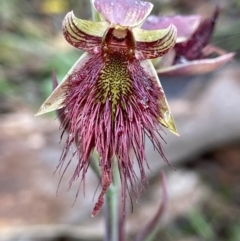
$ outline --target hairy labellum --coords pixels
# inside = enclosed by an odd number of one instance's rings
[[[120,10],[116,7],[109,10],[108,0],[95,0],[94,5],[107,21],[95,23],[78,19],[72,13],[68,13],[63,23],[64,36],[70,44],[87,52],[79,60],[70,71],[63,81],[41,107],[39,115],[55,109],[64,108],[61,112],[62,128],[67,131],[68,135],[59,165],[62,166],[71,147],[76,144],[76,152],[78,159],[78,164],[69,185],[79,177],[84,182],[86,173],[90,164],[90,157],[95,150],[99,156],[99,165],[101,173],[102,190],[91,215],[95,216],[99,211],[104,201],[104,195],[113,180],[113,161],[116,157],[122,184],[124,199],[129,183],[133,190],[138,179],[133,167],[133,159],[135,155],[140,172],[142,184],[146,181],[144,166],[147,162],[145,152],[145,136],[149,138],[163,159],[167,162],[160,142],[162,129],[161,124],[177,135],[175,124],[156,73],[151,63],[148,59],[158,57],[164,54],[175,44],[176,32],[173,25],[163,30],[145,31],[135,27],[146,17],[152,7],[150,3],[139,1],[137,5],[132,5],[132,0],[123,1],[124,8]],[[133,14],[120,21],[124,13],[118,15],[117,11],[126,11],[130,9]],[[127,22],[129,26],[121,26]],[[135,187],[136,195],[138,191]]]

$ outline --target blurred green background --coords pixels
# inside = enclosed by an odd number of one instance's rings
[[[54,69],[60,81],[81,54],[80,50],[75,49],[66,42],[61,31],[61,22],[67,12],[73,9],[78,18],[91,19],[91,13],[88,0],[0,0],[0,126],[1,130],[0,145],[0,207],[0,240],[97,240],[96,234],[101,236],[103,228],[100,218],[91,221],[83,215],[81,219],[77,217],[76,209],[80,214],[82,202],[71,211],[71,202],[74,198],[74,194],[70,194],[69,200],[62,204],[60,198],[55,198],[55,191],[57,187],[58,177],[54,181],[53,185],[45,189],[40,184],[48,177],[50,182],[61,151],[58,141],[60,134],[57,121],[53,120],[53,114],[37,119],[33,117],[41,104],[51,92],[51,71]],[[240,161],[239,138],[192,157],[188,156],[187,161],[177,165],[177,169],[182,169],[187,173],[195,173],[203,185],[210,186],[211,191],[209,195],[215,196],[210,202],[203,198],[193,210],[184,211],[179,215],[175,213],[168,224],[159,229],[153,240],[170,241],[174,240],[195,241],[240,241],[240,188],[239,183]],[[154,0],[155,7],[153,14],[201,14],[207,16],[211,14],[217,4],[223,9],[213,37],[212,42],[229,52],[236,52],[235,66],[239,66],[240,52],[240,0],[194,0]],[[56,236],[49,231],[47,227],[43,226],[44,233],[39,234],[35,237],[30,235],[33,229],[17,229],[21,227],[26,227],[39,224],[53,226],[57,224],[72,225],[77,229],[78,225],[83,226],[80,234],[74,229],[69,232],[64,228],[59,232],[53,228],[56,232]],[[92,231],[83,233],[88,224],[97,226],[100,231],[93,235]],[[40,175],[39,183],[32,185],[30,181],[36,176]],[[134,223],[137,219],[132,218],[129,225],[134,227]],[[66,212],[71,212],[67,219],[63,218]],[[26,184],[16,185],[26,178]],[[239,82],[240,89],[239,72],[235,72]],[[46,193],[52,196],[44,200]],[[148,207],[148,198],[143,199],[143,205],[145,200]],[[58,208],[53,215],[51,212],[54,208]],[[51,166],[45,166],[48,160]],[[153,178],[152,183],[158,182]],[[38,191],[39,185],[43,190]],[[46,215],[49,211],[51,218]],[[133,232],[138,232],[136,227]],[[139,207],[136,212],[141,211]]]

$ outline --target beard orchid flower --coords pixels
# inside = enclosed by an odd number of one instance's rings
[[[145,135],[149,138],[163,159],[167,162],[160,142],[162,125],[177,135],[175,124],[164,93],[155,70],[150,59],[159,57],[166,53],[174,46],[177,34],[175,26],[171,24],[166,29],[154,30],[144,30],[139,28],[154,7],[151,3],[138,0],[93,0],[93,6],[100,15],[103,21],[93,22],[76,18],[73,12],[68,13],[63,22],[63,33],[68,43],[85,52],[76,63],[46,101],[42,105],[37,116],[54,110],[61,109],[62,128],[68,132],[64,149],[60,161],[60,165],[64,162],[71,147],[75,142],[77,146],[75,154],[78,158],[78,164],[70,183],[79,177],[84,182],[86,173],[88,169],[91,155],[95,150],[98,154],[101,176],[102,190],[92,213],[93,217],[99,212],[104,200],[104,195],[113,180],[113,159],[116,158],[121,180],[123,197],[129,185],[134,188],[137,178],[133,165],[134,155],[138,164],[142,182],[146,181],[144,166],[147,162],[145,152]]]
[[[217,6],[211,17],[205,18],[199,15],[181,16],[183,15],[165,16],[160,17],[151,15],[147,19],[142,27],[147,30],[152,30],[165,27],[172,23],[177,27],[177,39],[176,44],[172,50],[162,57],[154,60],[154,64],[157,70],[158,76],[184,76],[202,74],[208,73],[220,67],[231,60],[235,54],[233,53],[227,53],[223,50],[209,43],[210,42],[220,10]]]

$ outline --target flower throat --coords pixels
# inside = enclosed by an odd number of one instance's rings
[[[130,93],[131,95],[132,81],[131,76],[127,67],[128,67],[129,62],[132,62],[134,55],[135,42],[132,34],[130,30],[126,29],[110,28],[106,32],[102,42],[102,51],[103,57],[105,64],[101,71],[99,75],[100,77],[97,84],[99,91],[97,95],[97,99],[104,103],[105,103],[107,99],[111,100],[112,110],[112,114],[114,114],[116,109],[117,104],[122,104],[120,100],[127,98]]]

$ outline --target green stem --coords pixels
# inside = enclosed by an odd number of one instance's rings
[[[115,158],[114,162],[113,171],[114,169],[113,174],[114,184],[111,184],[107,192],[106,193],[106,204],[104,212],[106,229],[105,230],[105,241],[120,241],[119,239],[120,235],[119,224],[119,215],[123,215],[119,212],[119,191],[120,179],[119,172],[117,164],[117,160]],[[99,179],[100,181],[101,179],[101,174],[99,168],[99,159],[98,155],[95,151],[94,153],[91,157],[90,165],[92,169]]]
[[[106,194],[106,203],[105,212],[106,232],[105,241],[119,241],[119,220],[118,216],[122,214],[118,214],[118,208],[119,204],[118,199],[119,201],[119,191],[120,179],[119,172],[117,164],[117,160],[115,160],[114,165],[114,171],[113,176],[114,180],[114,184],[111,184]]]
[[[95,22],[101,21],[100,15],[99,14],[95,9],[91,3],[91,7],[92,17],[93,21],[97,21]]]
[[[100,181],[101,179],[101,175],[99,167],[99,157],[97,153],[98,152],[94,152],[90,158],[91,158],[90,163],[91,168],[99,179]]]

